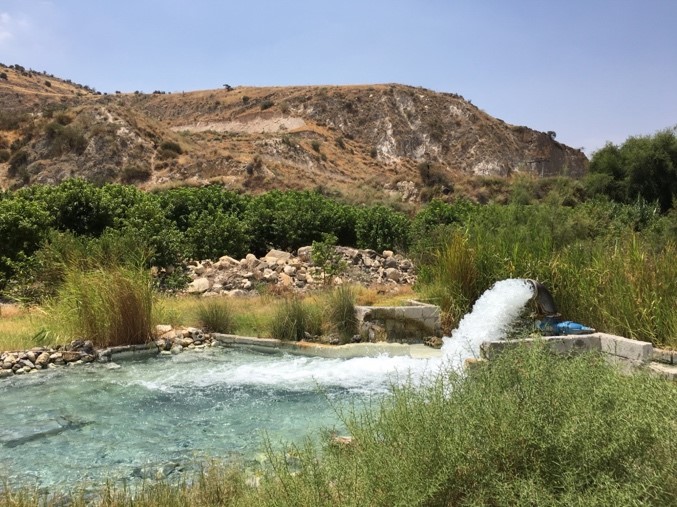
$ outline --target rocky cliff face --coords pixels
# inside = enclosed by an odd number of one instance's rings
[[[39,74],[3,67],[7,79],[0,79],[0,96],[6,105],[0,118],[0,176],[5,187],[42,182],[56,182],[75,176],[97,181],[125,181],[147,187],[176,182],[202,183],[216,180],[235,188],[254,190],[277,188],[330,188],[348,192],[391,189],[405,193],[415,201],[422,186],[453,184],[456,178],[479,176],[509,176],[515,173],[530,173],[539,176],[565,175],[580,176],[588,169],[585,154],[555,141],[553,135],[511,125],[492,117],[458,95],[399,85],[258,88],[243,87],[186,93],[121,94],[101,95],[90,89]]]

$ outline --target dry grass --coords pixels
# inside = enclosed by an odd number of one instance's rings
[[[23,350],[37,345],[36,341],[36,337],[46,325],[46,314],[42,309],[36,308],[31,309],[14,305],[3,305],[0,312],[0,351],[5,350]]]

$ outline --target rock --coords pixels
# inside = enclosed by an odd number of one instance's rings
[[[14,363],[12,362],[2,362],[4,363],[0,364],[0,369],[5,370],[9,370],[13,367]]]
[[[251,289],[253,285],[251,281],[249,280],[243,280],[242,284],[242,288],[243,290],[247,290]]]
[[[36,359],[35,364],[37,367],[44,368],[46,367],[50,360],[50,354],[46,352],[42,352]]]
[[[203,293],[209,290],[211,286],[211,283],[209,279],[205,277],[201,278],[198,278],[194,280],[188,285],[187,290],[188,293]]]
[[[193,273],[199,276],[203,274],[204,273],[206,268],[201,264],[198,265],[198,266],[193,269]]]
[[[297,270],[296,268],[290,265],[285,265],[283,268],[283,273],[289,276],[293,276],[296,274]]]
[[[36,358],[36,354],[32,351],[27,351],[25,354],[26,357],[24,357],[32,363],[32,364],[35,363]]]
[[[306,246],[299,248],[297,252],[297,256],[301,262],[303,262],[307,263],[311,262],[312,250],[312,246]]]
[[[77,351],[64,351],[62,354],[61,358],[64,362],[68,363],[73,362],[80,360],[80,353]]]
[[[17,357],[10,353],[11,354],[6,355],[4,361],[5,363],[9,363],[13,364],[17,362]]]
[[[241,265],[239,261],[229,256],[222,256],[219,260],[216,266],[219,269],[223,269],[227,267],[232,267]]]
[[[279,275],[279,279],[282,286],[286,287],[290,287],[293,283],[293,279],[288,275],[284,273],[280,273]]]
[[[157,334],[158,335],[162,335],[169,332],[173,330],[173,326],[166,324],[167,325],[159,324],[155,326],[155,330]]]
[[[0,370],[0,379],[9,377],[14,375],[14,373],[12,370],[8,369],[4,369]]]
[[[50,355],[50,361],[62,360],[63,356],[63,353],[61,352],[56,352],[51,354]]]
[[[288,260],[292,257],[290,253],[278,250],[272,249],[266,255],[263,259],[267,262],[274,264],[281,260],[283,262]]]
[[[387,268],[396,268],[396,270],[399,266],[398,260],[391,256],[392,257],[387,257],[384,261],[383,265]]]
[[[382,256],[387,259],[387,258],[391,258],[394,254],[394,252],[389,250],[384,250]]]
[[[179,344],[175,343],[172,347],[170,352],[172,353],[170,354],[178,354],[182,352],[183,350],[183,346]]]
[[[230,297],[241,297],[246,296],[249,294],[247,292],[241,289],[233,289],[235,290],[228,291],[227,294]]]
[[[401,273],[395,268],[386,268],[384,272],[387,279],[397,282],[399,281],[401,277]]]

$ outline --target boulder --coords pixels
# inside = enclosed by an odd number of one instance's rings
[[[291,253],[273,249],[268,252],[264,258],[265,261],[274,264],[281,260],[282,262],[289,260],[291,257]]]
[[[187,292],[197,294],[203,293],[210,289],[211,283],[209,279],[205,277],[201,277],[203,278],[198,278],[193,281],[189,284],[188,283]]]

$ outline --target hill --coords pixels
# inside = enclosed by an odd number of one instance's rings
[[[90,88],[17,66],[1,66],[0,71],[0,184],[6,188],[35,183],[55,183],[74,176],[98,182],[121,181],[149,188],[180,183],[197,184],[218,181],[229,186],[254,191],[276,188],[323,188],[350,194],[398,191],[413,201],[419,199],[421,190],[449,193],[456,182],[475,176],[506,177],[519,172],[542,176],[565,175],[580,176],[588,170],[585,154],[556,141],[553,134],[508,124],[487,114],[461,96],[396,84],[345,86],[242,87],[180,93],[128,93],[102,94]]]

